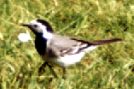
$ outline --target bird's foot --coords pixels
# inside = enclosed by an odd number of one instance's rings
[[[44,67],[45,68],[47,64],[45,61],[40,67],[38,71],[38,74],[40,75],[45,71]]]

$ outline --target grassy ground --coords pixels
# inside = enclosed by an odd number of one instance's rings
[[[134,28],[134,0],[31,0],[24,1],[14,0],[1,0],[0,3],[0,89],[134,89]],[[20,32],[26,32],[28,29],[20,27],[18,23],[27,22],[37,18],[42,18],[48,20],[52,24],[54,29],[56,33],[63,35],[67,35],[73,37],[77,37],[81,39],[87,40],[91,40],[112,38],[116,37],[121,38],[124,40],[123,42],[102,46],[95,50],[91,53],[86,55],[83,59],[81,63],[72,66],[68,68],[68,76],[66,80],[62,79],[61,76],[62,72],[60,68],[56,67],[55,70],[59,76],[56,80],[55,78],[50,82],[50,78],[52,75],[47,67],[43,75],[39,77],[37,72],[39,67],[43,62],[35,50],[33,41],[26,43],[22,43],[16,38]],[[33,39],[34,37],[33,33],[32,35]]]

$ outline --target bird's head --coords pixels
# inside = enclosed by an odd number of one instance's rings
[[[23,23],[20,25],[27,27],[32,30],[33,33],[37,36],[42,36],[46,38],[50,38],[47,36],[52,36],[49,34],[53,33],[53,30],[50,24],[46,21],[41,19],[36,19],[38,20],[32,20],[31,22],[27,23]]]

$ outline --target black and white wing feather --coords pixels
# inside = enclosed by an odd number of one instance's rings
[[[78,41],[70,38],[65,37],[61,37],[57,36],[54,38],[49,42],[47,43],[50,45],[47,45],[47,50],[48,48],[47,52],[49,52],[48,55],[51,51],[51,54],[54,54],[55,56],[59,56],[72,55],[80,52],[81,51],[85,51],[83,50],[90,46],[91,45],[85,42]]]

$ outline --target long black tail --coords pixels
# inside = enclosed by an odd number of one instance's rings
[[[121,41],[123,40],[119,38],[112,38],[114,39],[102,40],[97,40],[89,43],[92,45],[101,45],[111,43]]]

